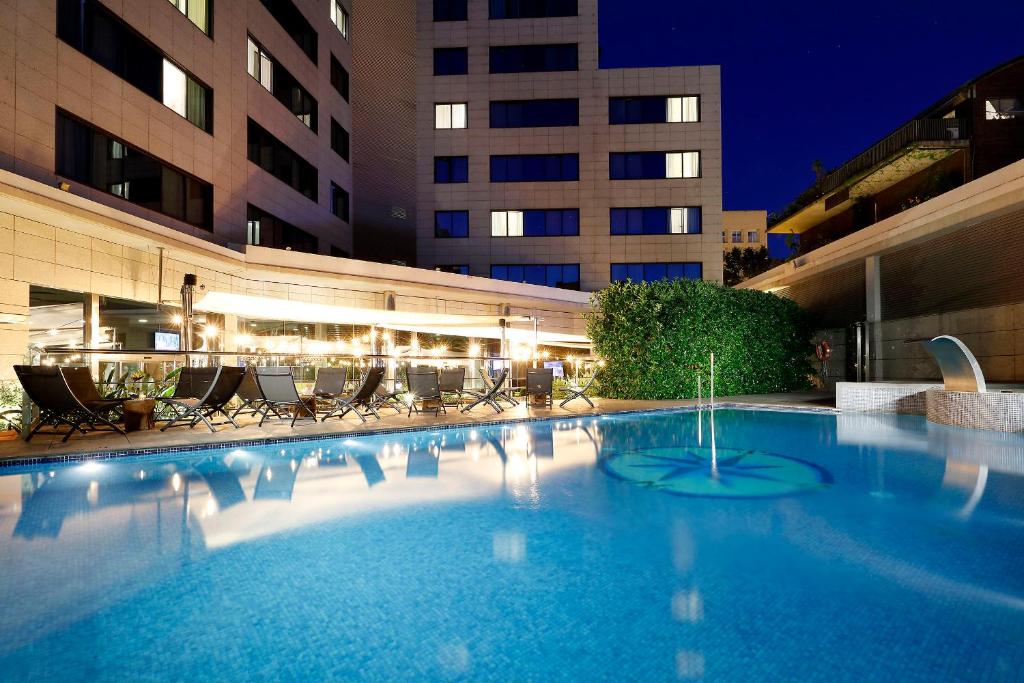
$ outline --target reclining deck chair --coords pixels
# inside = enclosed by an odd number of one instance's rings
[[[210,418],[219,413],[225,417],[227,422],[237,429],[239,426],[225,408],[228,403],[234,396],[243,378],[245,369],[241,367],[225,366],[217,368],[200,368],[204,370],[214,370],[212,379],[205,393],[199,397],[187,397],[163,399],[164,403],[172,408],[176,414],[160,431],[164,431],[173,426],[181,426],[187,420],[190,429],[200,422],[204,423],[212,433],[216,431],[215,424],[225,424],[212,422]]]
[[[373,415],[377,420],[381,419],[375,408],[375,398],[376,392],[384,376],[385,367],[370,367],[365,374],[361,385],[353,394],[335,399],[333,408],[322,418],[322,422],[331,417],[343,418],[348,412],[352,412],[360,418],[361,422],[366,422],[366,415]]]
[[[261,367],[256,369],[256,380],[267,406],[268,410],[264,412],[258,425],[262,426],[271,411],[279,419],[287,419],[291,417],[291,426],[294,427],[295,423],[299,418],[316,420],[315,399],[304,399],[299,396],[290,367]]]
[[[14,370],[25,392],[41,413],[34,427],[26,430],[25,442],[29,440],[46,425],[53,426],[53,434],[60,434],[59,427],[65,424],[69,428],[61,442],[66,442],[76,430],[86,434],[86,427],[95,430],[98,422],[123,435],[126,433],[106,415],[119,407],[121,401],[103,399],[83,401],[72,391],[61,368],[54,366],[38,366],[14,365]],[[98,393],[93,385],[92,390]]]
[[[485,403],[490,406],[498,413],[504,412],[498,401],[505,390],[504,386],[508,378],[509,373],[509,369],[503,369],[498,376],[491,383],[490,388],[484,392],[479,393],[475,392],[465,392],[475,397],[475,400],[463,408],[461,412],[468,412],[481,403]]]

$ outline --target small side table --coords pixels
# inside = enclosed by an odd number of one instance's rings
[[[123,402],[123,419],[125,430],[128,432],[152,429],[154,425],[154,421],[155,399],[131,399]]]

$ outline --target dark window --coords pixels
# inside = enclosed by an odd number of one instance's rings
[[[310,253],[318,253],[319,247],[318,238],[311,234],[250,204],[247,207],[247,244]]]
[[[490,19],[542,18],[547,17],[555,17],[578,16],[577,0],[490,0]]]
[[[348,192],[333,182],[331,182],[331,203],[330,207],[333,214],[344,221],[349,222],[350,218],[350,196]]]
[[[440,238],[464,238],[468,237],[469,229],[469,215],[468,211],[435,211],[435,237]]]
[[[580,290],[580,269],[579,264],[562,264],[554,265],[536,264],[505,264],[491,266],[491,278],[495,279],[553,287],[575,290]]]
[[[465,21],[467,18],[467,0],[433,0],[433,21],[437,22],[452,21]]]
[[[493,46],[490,49],[490,73],[548,72],[553,71],[574,71],[578,69],[577,44]]]
[[[58,0],[57,13],[57,30],[59,38],[127,82],[174,111],[204,131],[212,132],[213,93],[211,89],[175,63],[167,59],[157,47],[139,34],[120,18],[95,0]]]
[[[456,47],[454,48],[435,48],[433,58],[433,73],[438,76],[447,75],[462,75],[468,73],[468,52],[466,47]]]
[[[313,63],[317,64],[317,34],[305,17],[291,0],[261,0],[261,2],[286,32]]]
[[[699,122],[699,96],[639,96],[637,97],[609,97],[609,123],[613,125],[618,124],[641,124],[675,122]]]
[[[524,210],[523,215],[523,236],[528,237],[563,236],[579,236],[579,209],[550,209],[548,210]]]
[[[331,118],[331,147],[344,161],[349,161],[350,157],[350,135],[348,131],[335,120]]]
[[[437,271],[465,275],[469,275],[469,265],[438,265],[433,268]]]
[[[664,152],[639,152],[635,153],[610,153],[610,179],[657,179],[666,177],[666,157]]]
[[[646,207],[644,208],[611,208],[610,213],[610,234],[615,235],[691,234],[701,234],[702,211],[700,207]]]
[[[56,118],[56,151],[55,168],[58,175],[120,197],[135,204],[207,230],[212,229],[212,185],[196,178],[120,140],[73,117],[59,109]]]
[[[463,183],[468,182],[468,156],[455,156],[453,157],[435,157],[434,162],[434,182],[440,184]]]
[[[250,35],[248,41],[248,69],[251,76],[255,79],[305,125],[315,132],[317,128],[317,102],[289,71],[288,71]]]
[[[612,263],[610,270],[610,278],[612,282],[631,280],[635,282],[655,282],[661,280],[689,279],[698,280],[702,279],[702,262],[675,262],[673,263]]]
[[[513,155],[491,156],[490,161],[491,182],[569,181],[579,180],[579,163],[577,154],[546,154],[544,155]]]
[[[302,157],[252,120],[248,118],[248,159],[272,175],[289,185],[302,194],[315,202],[317,201],[317,170]]]
[[[332,54],[330,63],[331,67],[330,77],[332,85],[345,101],[349,101],[349,73],[341,63]]]
[[[546,127],[579,126],[579,104],[577,99],[546,99],[541,100],[507,101],[491,101],[490,106],[490,128]]]

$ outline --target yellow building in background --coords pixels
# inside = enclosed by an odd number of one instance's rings
[[[723,251],[727,252],[735,248],[743,249],[747,248],[758,249],[762,247],[767,247],[767,210],[743,210],[739,211],[722,211],[722,237]]]

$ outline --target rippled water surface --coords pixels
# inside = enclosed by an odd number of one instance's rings
[[[711,413],[679,412],[367,437],[0,471],[0,680],[84,680],[409,680],[1022,680],[1024,676],[1024,437],[931,426],[922,419],[719,409]]]

